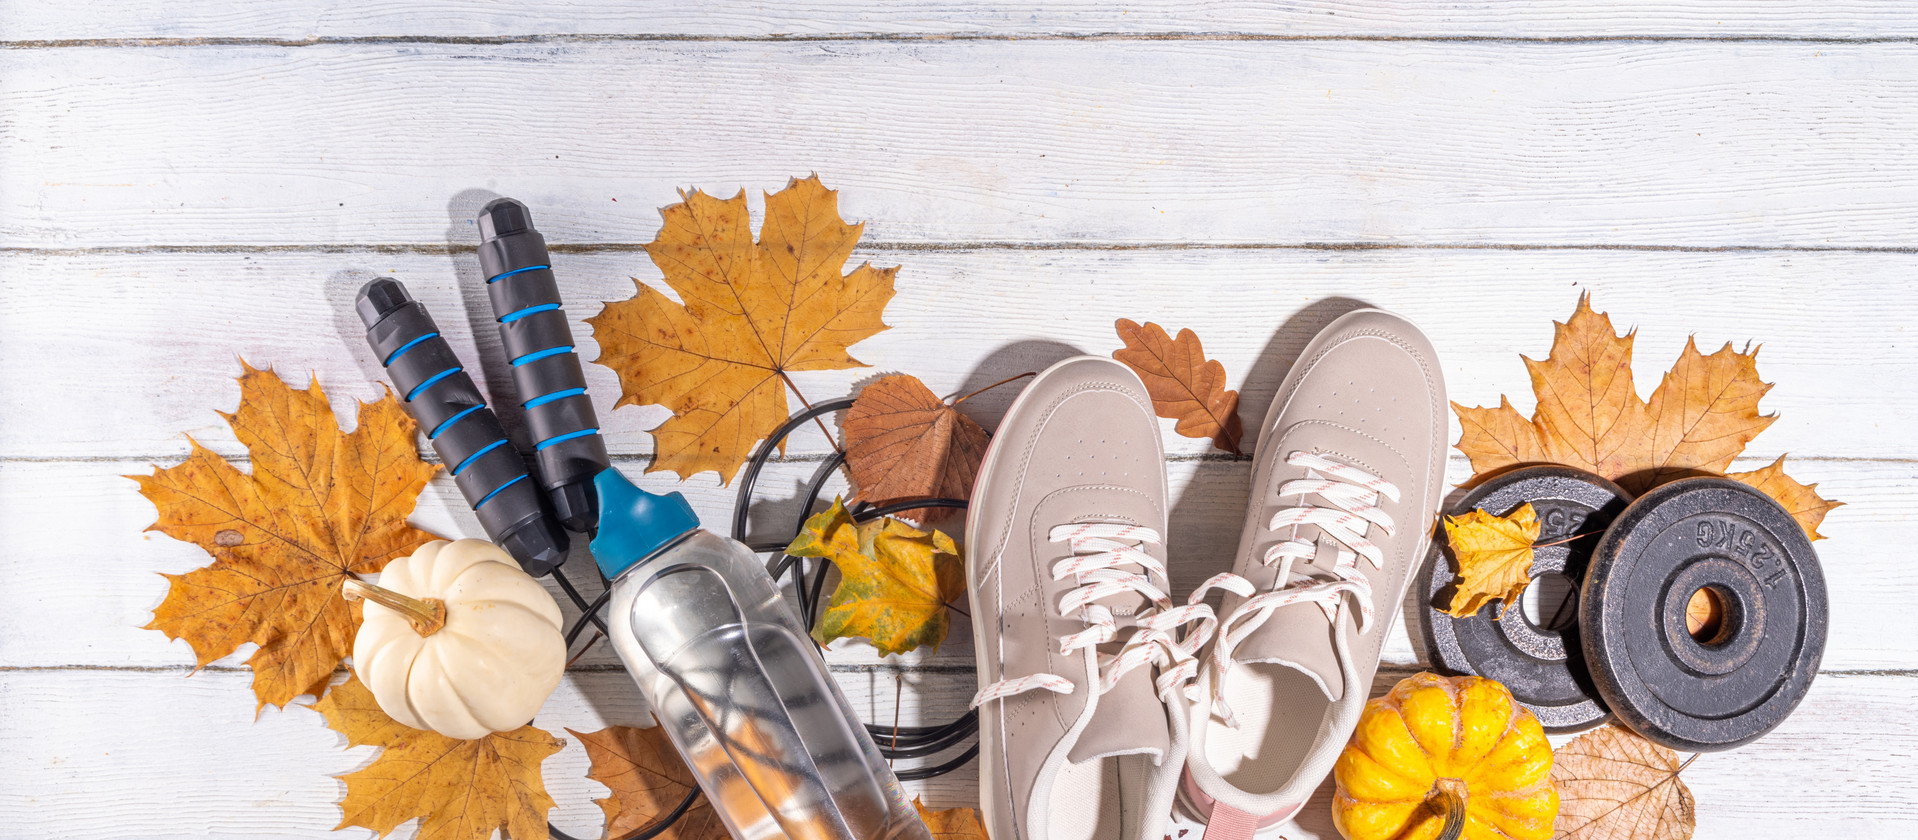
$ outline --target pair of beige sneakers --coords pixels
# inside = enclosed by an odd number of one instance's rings
[[[1110,358],[1084,356],[1066,360],[1041,373],[1014,402],[993,438],[974,490],[967,530],[974,633],[982,688],[972,703],[980,710],[982,812],[994,840],[1160,840],[1174,806],[1207,825],[1206,840],[1236,840],[1290,819],[1327,775],[1358,720],[1394,610],[1426,549],[1442,489],[1446,426],[1443,382],[1428,340],[1407,320],[1375,309],[1340,317],[1313,339],[1284,382],[1260,426],[1249,508],[1234,569],[1205,582],[1183,602],[1171,598],[1167,478],[1158,421],[1140,377]],[[1214,590],[1226,593],[1217,612],[1205,600]]]

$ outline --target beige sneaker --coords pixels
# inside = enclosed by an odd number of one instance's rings
[[[1292,817],[1328,774],[1356,725],[1378,663],[1380,648],[1413,572],[1426,552],[1443,485],[1447,424],[1443,381],[1431,345],[1413,324],[1391,313],[1363,309],[1340,317],[1312,340],[1279,389],[1260,429],[1248,516],[1233,572],[1244,580],[1228,585],[1216,642],[1201,665],[1190,707],[1192,740],[1180,805],[1207,824],[1206,840],[1239,840]]]
[[[1197,669],[1194,654],[1216,624],[1209,606],[1169,601],[1164,540],[1168,510],[1163,448],[1146,390],[1136,374],[1112,359],[1086,356],[1060,362],[1036,377],[1015,401],[991,441],[971,499],[966,541],[980,689],[972,703],[980,712],[980,785],[984,823],[994,840],[1162,840],[1187,748],[1184,693]]]

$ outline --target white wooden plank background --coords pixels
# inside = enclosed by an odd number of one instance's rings
[[[1108,353],[1116,316],[1196,328],[1254,405],[1263,405],[1312,330],[1358,300],[1404,311],[1432,333],[1456,400],[1529,404],[1519,353],[1540,354],[1582,290],[1637,333],[1642,392],[1684,344],[1757,343],[1779,421],[1751,447],[1751,465],[1789,451],[1794,474],[1844,501],[1819,544],[1836,608],[1823,672],[1803,710],[1766,740],[1691,768],[1702,837],[1911,836],[1918,778],[1913,544],[1918,541],[1918,361],[1907,327],[1918,313],[1918,15],[1907,2],[1545,2],[1050,3],[1025,9],[978,3],[515,3],[100,0],[86,5],[0,0],[0,529],[14,540],[0,573],[0,837],[335,837],[340,774],[367,763],[304,709],[252,711],[240,654],[188,679],[188,649],[142,629],[172,573],[203,564],[198,549],[141,532],[154,513],[121,475],[178,459],[187,433],[243,462],[213,410],[233,406],[238,355],[298,378],[314,370],[343,411],[382,380],[348,308],[354,289],[373,275],[399,276],[430,304],[462,354],[498,360],[474,276],[472,210],[497,193],[528,200],[548,234],[575,319],[658,275],[639,250],[680,188],[769,190],[816,170],[867,230],[858,258],[903,267],[887,331],[855,349],[875,370],[802,377],[811,397],[840,396],[879,371],[906,370],[951,393],[1041,366],[1073,348]],[[1173,437],[1175,579],[1188,586],[1226,565],[1245,496],[1246,466]],[[887,719],[900,677],[904,719],[949,719],[971,689],[963,629],[940,653],[890,662],[853,648],[833,654],[842,683],[868,717]],[[600,650],[582,660],[538,722],[552,730],[640,722],[643,712]],[[547,763],[557,823],[581,835],[599,824],[577,745]],[[789,517],[794,483],[824,447],[810,436],[775,470],[755,523]],[[656,410],[623,409],[606,417],[609,442],[626,468],[643,468]],[[416,521],[441,533],[479,533],[448,481],[426,493]],[[913,788],[941,808],[975,798],[969,770]],[[709,473],[683,488],[712,523],[733,505]],[[1417,648],[1398,630],[1377,688],[1417,667]],[[1285,837],[1333,836],[1320,802]],[[969,401],[989,423],[1011,395]],[[592,388],[610,401],[613,376],[589,365]]]

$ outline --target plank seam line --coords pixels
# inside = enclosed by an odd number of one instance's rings
[[[0,666],[0,673],[88,672],[192,674],[196,672],[225,673],[251,673],[251,669],[243,666],[212,665],[196,669],[192,664],[142,666],[84,665],[28,666]],[[976,666],[969,664],[947,664],[829,663],[829,670],[839,673],[976,674]],[[1841,677],[1891,677],[1918,678],[1918,668],[1904,669],[1822,669],[1817,672],[1818,676]],[[604,663],[577,665],[568,668],[567,673],[620,673],[626,670],[621,664]],[[1380,673],[1414,673],[1423,670],[1423,666],[1393,663],[1379,665]],[[349,669],[339,668],[333,672],[335,676],[345,676]]]
[[[1044,241],[989,240],[973,242],[861,242],[858,250],[888,252],[1086,251],[1091,252],[1265,251],[1505,251],[1523,252],[1584,251],[1671,253],[1827,253],[1918,254],[1918,245],[1808,245],[1774,244],[1687,245],[1643,243],[1536,244],[1532,243],[1453,243],[1337,242],[1259,243]],[[476,246],[425,243],[359,244],[317,243],[272,245],[154,245],[59,248],[27,246],[0,246],[0,254],[40,257],[66,257],[172,254],[203,255],[242,254],[361,254],[411,256],[441,256],[475,253]],[[645,243],[606,242],[602,243],[549,243],[549,252],[565,254],[644,253]]]
[[[1199,42],[1511,44],[1581,45],[1585,44],[1758,43],[1824,45],[1918,44],[1918,36],[1798,36],[1756,33],[1693,35],[1644,33],[1548,36],[1440,34],[1299,34],[1216,31],[1184,32],[1071,32],[1000,33],[975,31],[944,33],[843,32],[837,33],[708,35],[661,33],[565,33],[475,36],[388,35],[382,36],[312,36],[300,38],[253,36],[146,37],[0,40],[0,49],[254,47],[273,48],[370,45],[508,46],[513,45],[632,43],[694,43],[989,42]]]
[[[185,459],[187,452],[161,454],[74,456],[44,455],[0,455],[0,464],[64,464],[107,463],[154,464]],[[1902,465],[1918,464],[1918,457],[1819,456],[1793,453],[1788,456],[1792,463],[1848,463]],[[1194,454],[1178,454],[1165,456],[1166,463],[1217,462],[1251,462],[1254,456],[1215,452]],[[835,454],[828,452],[813,453],[794,453],[768,458],[771,464],[803,464],[823,462]],[[653,458],[652,453],[614,453],[609,456],[614,463],[631,464],[648,464]],[[1776,456],[1740,456],[1738,463],[1769,464]],[[221,455],[223,459],[236,466],[250,465],[250,455]],[[427,463],[442,463],[435,452],[426,451],[419,456]],[[1461,454],[1448,454],[1448,462],[1466,463],[1469,459]]]

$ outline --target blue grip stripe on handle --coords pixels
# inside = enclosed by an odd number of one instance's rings
[[[541,359],[575,351],[575,346],[567,345],[533,352],[511,360],[511,365],[515,367],[521,366]]]
[[[464,469],[482,456],[491,451],[507,444],[507,440],[503,438],[478,450],[460,462],[454,469],[452,474],[457,477]]]
[[[585,388],[573,388],[536,397],[523,403],[523,408],[529,409],[570,396],[585,394]]]
[[[539,312],[556,310],[561,307],[558,303],[537,305],[520,309],[502,316],[498,320],[502,323],[509,323]]]
[[[569,440],[599,433],[599,428],[589,428],[555,436],[540,442],[535,447],[536,451],[544,450],[550,446]]]
[[[505,272],[488,279],[489,284],[513,275],[525,272],[546,269],[550,269],[551,265],[534,265]]]
[[[429,432],[429,440],[435,439],[443,432],[459,420],[486,407],[482,405],[477,405],[468,408],[447,419]]]
[[[383,366],[389,366],[414,347],[428,340],[439,336],[438,331],[429,332],[409,341],[394,351],[382,362]]]
[[[457,373],[461,372],[463,368],[456,366],[435,374],[419,384],[406,395],[405,402],[411,402],[419,394],[434,384]]]
[[[489,493],[478,502],[472,507],[476,510],[502,491],[515,484],[529,477],[523,473],[522,474],[508,481]]]

